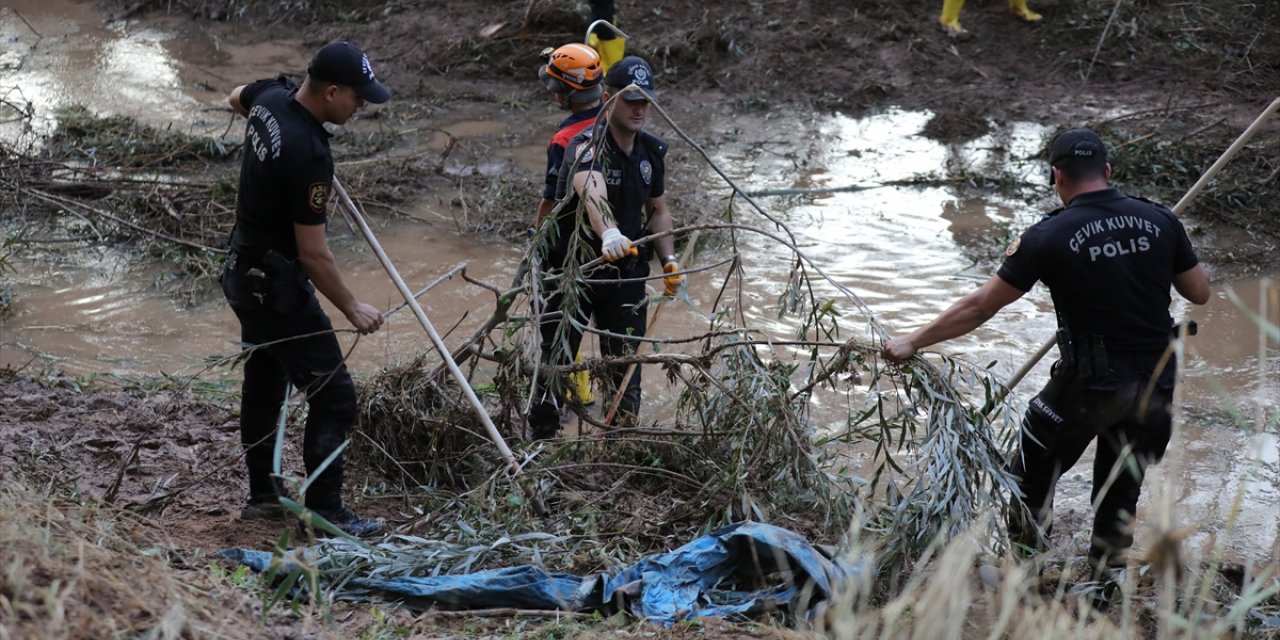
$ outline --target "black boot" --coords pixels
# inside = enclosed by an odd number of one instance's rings
[[[1098,572],[1087,594],[1088,601],[1094,610],[1104,614],[1115,601],[1120,591],[1120,585],[1124,580],[1125,568],[1108,568]]]
[[[258,474],[252,474],[250,478],[250,494],[240,516],[241,520],[275,520],[287,517],[289,513],[280,501],[280,497],[289,497],[289,495],[277,478],[270,476],[264,477]]]
[[[543,402],[534,405],[530,410],[528,418],[529,439],[534,440],[541,440],[555,438],[560,428],[558,408],[551,402]]]
[[[343,532],[356,537],[366,537],[380,533],[384,527],[384,521],[379,518],[362,518],[349,508],[344,505],[331,509],[311,509],[314,514],[323,518]],[[313,526],[309,517],[299,521],[299,527],[305,535],[307,527]]]

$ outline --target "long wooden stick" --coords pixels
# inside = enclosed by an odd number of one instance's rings
[[[1276,98],[1208,169],[1171,210],[1179,216],[1203,189],[1221,170],[1248,142],[1264,126],[1266,122],[1280,107],[1280,98]],[[1056,342],[1056,337],[1051,337],[1040,348],[1014,375],[1005,386],[1005,391],[995,403],[996,404],[1006,396],[1044,356]]]
[[[1056,343],[1056,336],[1043,343],[1036,353],[1017,371],[1011,377],[1005,386],[1006,391],[1004,395],[1007,395],[1030,371],[1048,352]]]
[[[621,383],[613,396],[603,420],[604,424],[611,425],[614,418],[631,379],[639,364],[634,362],[628,366],[625,372]],[[657,306],[647,326],[645,336],[649,335],[652,331],[662,311],[666,307],[665,300]]]
[[[615,392],[603,422],[607,424],[611,424],[630,381],[639,363],[631,363],[624,374],[621,385]],[[697,230],[693,233],[679,262],[683,270],[686,257],[691,259],[694,254],[701,230]],[[657,306],[646,330],[646,336],[651,333],[662,311],[666,306],[665,300]],[[687,287],[687,278],[683,284]]]
[[[1280,108],[1280,98],[1276,98],[1253,122],[1200,178],[1173,208],[1174,214],[1180,214],[1200,192],[1217,174],[1249,141],[1266,124],[1266,120]]]
[[[520,467],[511,450],[494,424],[463,373],[454,360],[424,311],[385,252],[347,192],[335,176],[332,183],[341,201],[354,219],[384,268],[439,352],[483,424],[490,438],[495,444],[514,477],[518,475]],[[539,515],[545,515],[546,510],[542,502],[528,487],[519,483]]]

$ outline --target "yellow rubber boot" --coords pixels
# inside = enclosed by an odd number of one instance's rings
[[[939,21],[944,30],[953,35],[963,34],[967,32],[959,23],[959,16],[964,4],[964,0],[944,0],[942,12]],[[1010,0],[1010,2],[1015,2],[1019,0]]]
[[[1027,4],[1027,0],[1009,0],[1009,8],[1012,13],[1025,21],[1032,22],[1038,21],[1042,19],[1042,15],[1030,10]]]
[[[599,39],[594,32],[588,38],[588,45],[597,51],[601,58],[602,68],[606,73],[613,64],[625,57],[625,39],[621,37],[616,37],[612,39],[606,40]]]
[[[589,372],[585,371],[577,371],[569,374],[569,393],[574,400],[583,405],[588,405],[594,403],[594,398],[590,383]],[[575,358],[575,362],[581,362],[584,360],[579,352]]]

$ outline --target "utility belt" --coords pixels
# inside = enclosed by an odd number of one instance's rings
[[[241,275],[265,279],[280,277],[287,279],[297,279],[306,277],[305,270],[301,268],[295,260],[291,260],[273,249],[269,249],[259,258],[233,251],[229,252],[226,264],[227,269]]]
[[[1071,372],[1081,378],[1092,378],[1096,375],[1103,375],[1110,372],[1110,363],[1103,336],[1086,334],[1074,335],[1066,329],[1060,327],[1057,331],[1057,344],[1060,355],[1060,366],[1067,372]]]
[[[259,258],[231,251],[225,265],[225,271],[246,277],[236,286],[236,293],[248,294],[234,296],[243,305],[251,304],[251,299],[257,301],[257,306],[266,307],[278,312],[285,313],[296,309],[309,298],[314,289],[304,268],[296,261],[287,258],[275,250],[268,250]]]
[[[1057,344],[1060,355],[1060,365],[1066,373],[1072,373],[1082,379],[1094,379],[1110,375],[1114,369],[1121,371],[1153,365],[1158,362],[1164,350],[1132,352],[1109,350],[1106,344],[1104,336],[1092,334],[1073,334],[1068,329],[1061,327],[1057,331]],[[1187,323],[1187,335],[1197,335],[1198,327],[1194,320]],[[1170,333],[1170,339],[1177,337],[1181,328],[1181,324],[1172,326]]]

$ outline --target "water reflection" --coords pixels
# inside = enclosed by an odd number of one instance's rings
[[[890,331],[906,331],[925,323],[995,272],[1007,239],[1059,204],[1048,195],[1038,207],[971,191],[928,187],[833,193],[829,197],[769,200],[770,212],[788,222],[799,236],[799,247],[829,274],[861,295]],[[1246,418],[1241,425],[1203,417],[1185,430],[1174,446],[1185,454],[1180,461],[1160,466],[1147,485],[1177,487],[1181,523],[1225,523],[1230,515],[1239,521],[1229,534],[1219,525],[1201,527],[1193,542],[1203,542],[1214,529],[1231,540],[1233,552],[1247,556],[1265,555],[1280,533],[1275,515],[1280,509],[1275,458],[1280,445],[1275,426],[1280,364],[1276,340],[1261,335],[1259,324],[1231,300],[1231,290],[1273,325],[1280,324],[1274,284],[1256,278],[1217,288],[1209,304],[1197,308],[1180,301],[1171,310],[1176,319],[1197,319],[1202,333],[1189,342],[1186,397],[1192,405],[1214,408],[1235,405]],[[914,134],[928,116],[892,110],[860,121],[837,117],[818,127],[825,135],[805,140],[799,154],[824,171],[801,171],[795,182],[835,185],[862,184],[932,175],[944,164],[994,175],[1011,171],[1019,181],[1045,184],[1037,157],[1049,129],[1035,125],[1015,125],[959,147],[947,147]],[[1007,379],[1055,329],[1047,289],[1039,286],[975,332],[934,348],[982,364],[993,362],[995,373]],[[739,135],[726,144],[718,160],[734,166],[747,189],[776,188],[798,172],[786,156],[758,152],[785,124],[751,120],[734,123],[739,131],[760,131],[758,140]],[[748,237],[748,261],[763,272],[753,279],[752,286],[777,289],[789,253],[775,243]],[[1082,470],[1092,464],[1092,448],[1060,487],[1061,506],[1088,514],[1090,482]],[[1045,382],[1048,368],[1046,360],[1025,380],[1015,394],[1021,403]],[[837,296],[835,289],[819,284],[820,296]],[[1140,509],[1151,510],[1154,497],[1146,495]],[[812,415],[821,423],[824,413],[819,406]]]
[[[1274,332],[1280,325],[1280,310],[1277,305],[1280,270],[1267,277],[1247,279],[1218,285],[1208,305],[1188,308],[1187,316],[1199,324],[1200,334],[1189,340],[1188,350],[1192,360],[1188,374],[1194,400],[1222,404],[1254,420],[1261,420],[1261,410],[1280,408],[1280,351]]]
[[[1005,242],[1015,236],[1017,231],[1014,227],[1014,210],[1008,205],[990,203],[983,199],[962,197],[943,201],[940,217],[950,223],[947,229],[954,243],[968,260],[975,264],[980,263],[989,264],[998,258],[999,250],[1003,248]]]
[[[175,65],[162,44],[169,36],[149,29],[128,33],[118,27],[120,36],[105,42],[97,59],[100,63],[86,70],[93,78],[92,95],[102,96],[115,94],[116,99],[123,103],[136,105],[138,113],[167,120],[179,120],[200,105],[185,95]]]
[[[52,131],[56,110],[79,103],[102,115],[128,115],[153,124],[190,121],[203,105],[182,90],[183,82],[176,64],[163,45],[172,35],[150,29],[132,30],[126,23],[106,22],[106,16],[90,6],[68,0],[8,0],[0,14],[0,53],[6,65],[0,85],[8,102],[32,105],[35,113],[30,123],[36,134]],[[19,121],[0,126],[0,135],[11,142],[22,133]]]
[[[991,259],[1003,250],[1009,228],[1019,228],[1040,215],[1021,203],[958,194],[952,189],[930,186],[914,188],[883,188],[833,193],[824,198],[799,197],[759,199],[768,212],[785,220],[797,234],[798,247],[826,273],[861,297],[890,331],[905,331],[926,321],[991,275],[998,263]],[[816,137],[790,136],[799,125],[763,117],[737,116],[709,136],[726,140],[717,151],[717,158],[747,190],[776,189],[803,182],[821,186],[873,185],[928,176],[936,178],[948,158],[962,158],[967,166],[984,167],[992,174],[1010,170],[1027,172],[1029,180],[1044,180],[1018,163],[1037,154],[1047,128],[1022,123],[962,145],[943,145],[916,134],[932,116],[928,113],[893,109],[861,119],[838,116],[818,118]],[[1029,345],[1037,345],[1054,330],[1046,291],[1039,288],[1003,312],[1000,327],[986,327],[948,345],[948,352],[968,354],[976,361],[1006,363],[1010,374],[1026,356]],[[771,240],[745,235],[747,270],[753,285],[778,294],[791,258],[787,250]],[[794,330],[794,325],[774,319],[771,311],[763,309],[752,319],[778,331]],[[818,281],[815,286],[820,299],[841,297],[835,288]],[[795,140],[794,156],[779,152],[785,140]],[[763,225],[759,217],[745,211],[740,217],[752,224]]]

